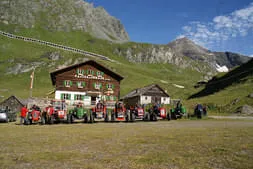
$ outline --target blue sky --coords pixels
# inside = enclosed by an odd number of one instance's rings
[[[253,0],[172,0],[93,0],[85,0],[93,3],[95,7],[100,6],[104,7],[112,16],[114,16],[120,20],[126,29],[130,37],[131,41],[152,43],[157,44],[165,44],[176,39],[177,38],[186,36],[197,43],[213,51],[231,51],[253,56]]]

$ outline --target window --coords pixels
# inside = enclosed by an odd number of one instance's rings
[[[166,98],[163,98],[163,101],[166,101]]]
[[[64,100],[71,100],[71,94],[68,94],[64,93],[62,94],[61,95],[61,99]]]
[[[77,82],[77,86],[78,88],[82,88],[85,87],[85,82],[79,82],[81,81]]]
[[[102,77],[104,74],[104,72],[97,71],[97,75],[98,77]]]
[[[77,69],[76,73],[78,74],[76,75],[84,75],[84,70],[80,69]]]
[[[80,101],[84,100],[84,96],[82,95],[75,95],[75,100],[80,100]]]
[[[148,100],[148,97],[146,95],[145,100]]]
[[[67,87],[71,87],[72,85],[72,81],[68,80],[65,80],[64,82],[64,86]]]
[[[110,90],[114,89],[114,85],[112,84],[107,84],[107,89]]]
[[[101,89],[102,88],[102,84],[100,83],[94,83],[94,88],[97,89]]]
[[[94,73],[94,71],[90,69],[88,70],[87,71],[87,75],[93,75]]]

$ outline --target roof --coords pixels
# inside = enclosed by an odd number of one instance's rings
[[[142,88],[138,88],[133,90],[122,98],[123,99],[130,98],[138,96],[143,95],[153,88],[156,87],[160,89],[161,92],[162,90],[163,94],[164,94],[168,97],[170,96],[157,84],[151,84],[153,85],[146,86]]]
[[[0,103],[1,104],[5,103],[6,101],[13,98],[13,99],[17,100],[18,103],[23,106],[25,105],[23,101],[20,100],[22,99],[17,98],[17,97],[13,95],[11,96]]]
[[[92,60],[88,60],[90,61],[84,61],[86,62],[79,63],[72,65],[69,66],[61,69],[56,70],[52,72],[50,72],[51,80],[52,80],[52,84],[55,85],[56,81],[56,80],[55,76],[60,73],[76,68],[80,66],[87,65],[91,65],[99,69],[100,70],[101,70],[105,73],[110,74],[110,76],[111,76],[119,81],[120,81],[125,78],[120,75],[114,72],[102,65]]]

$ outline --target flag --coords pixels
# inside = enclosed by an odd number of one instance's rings
[[[34,71],[35,71],[34,69],[30,76],[31,80],[30,87],[31,90],[33,88],[33,84],[34,76]]]

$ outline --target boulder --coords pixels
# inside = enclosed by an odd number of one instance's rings
[[[237,108],[235,113],[239,115],[248,115],[253,116],[253,107],[248,105],[244,105],[242,106]]]
[[[248,95],[249,98],[253,98],[253,93],[252,93]]]

